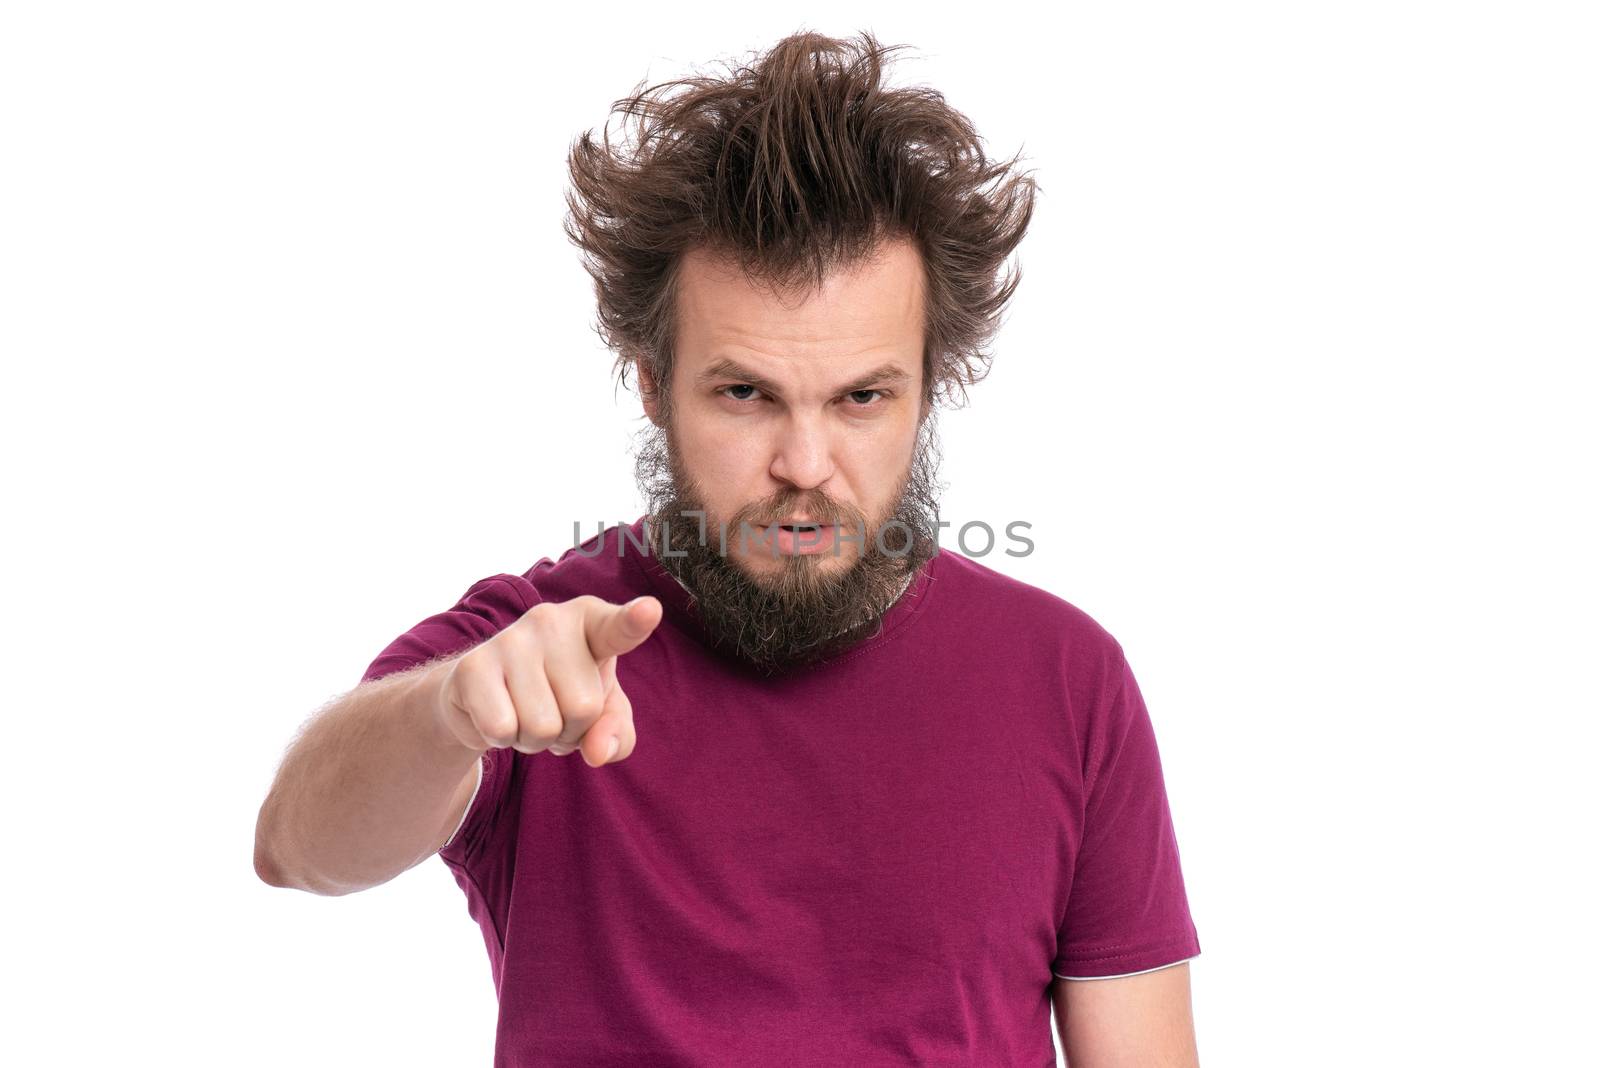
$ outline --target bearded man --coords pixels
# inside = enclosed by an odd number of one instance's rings
[[[1017,275],[1000,273],[1032,215],[1033,181],[984,155],[971,124],[936,93],[885,87],[881,44],[801,33],[737,70],[658,85],[616,105],[639,123],[630,145],[581,136],[571,151],[568,231],[595,281],[600,327],[623,378],[635,371],[646,425],[635,462],[646,511],[522,572],[493,575],[388,644],[349,693],[312,723],[286,757],[257,822],[257,871],[268,884],[338,895],[377,885],[437,853],[453,873],[484,936],[500,1007],[496,1065],[1006,1065],[1054,1063],[1050,1009],[1073,1067],[1196,1064],[1187,962],[1199,955],[1151,721],[1120,643],[1073,604],[938,546],[936,408],[978,380]]]

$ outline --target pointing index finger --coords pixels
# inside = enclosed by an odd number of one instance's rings
[[[622,605],[603,603],[590,609],[585,618],[585,636],[592,654],[597,661],[631,651],[648,638],[660,621],[663,607],[656,598],[644,594]]]

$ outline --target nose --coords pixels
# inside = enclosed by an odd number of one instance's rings
[[[789,484],[800,490],[811,490],[826,483],[834,474],[832,447],[827,428],[821,418],[802,413],[791,415],[780,430],[769,472],[775,479]]]

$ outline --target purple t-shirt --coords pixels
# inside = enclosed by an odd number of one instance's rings
[[[640,546],[643,520],[614,527],[521,575],[499,574],[475,583],[454,607],[419,623],[376,657],[363,682],[488,640],[536,604],[591,594],[619,604],[645,592],[663,601],[665,617],[646,643],[618,659],[617,678],[631,698],[638,746],[626,761],[593,769],[581,758],[494,748],[483,754],[481,782],[457,832],[441,852],[486,940],[499,1006],[495,1066],[525,1065],[1055,1065],[1049,994],[1054,977],[1105,977],[1150,969],[1199,955],[1151,722],[1119,642],[1086,614],[1062,599],[945,549],[921,569],[873,638],[815,667],[770,680],[708,646],[686,591]]]

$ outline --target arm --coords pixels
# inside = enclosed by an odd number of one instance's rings
[[[481,751],[466,746],[450,732],[439,713],[439,686],[455,657],[363,683],[315,717],[291,747],[259,812],[255,840],[255,869],[266,883],[334,897],[382,884],[436,852],[457,826],[475,787]]]
[[[1056,979],[1051,991],[1063,1048],[1069,1068],[1199,1068],[1191,1006],[1189,965],[1184,962],[1142,973],[1101,979]]]
[[[256,871],[265,882],[335,897],[384,883],[438,851],[460,824],[478,784],[475,768],[487,748],[514,748],[521,753],[584,751],[584,762],[596,768],[628,758],[636,744],[630,703],[616,676],[616,659],[645,640],[661,620],[661,602],[646,595],[619,606],[587,594],[562,603],[536,604],[486,639],[441,659],[421,660],[406,670],[370,678],[316,717],[291,748],[260,811],[256,832]],[[448,643],[459,650],[493,615],[507,616],[497,578],[476,585],[455,611],[428,619],[391,646],[407,657]]]

